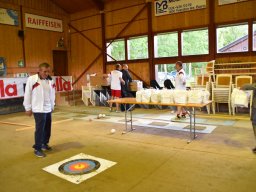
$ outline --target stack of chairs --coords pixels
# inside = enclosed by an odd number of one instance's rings
[[[232,75],[230,74],[217,74],[216,77],[216,83],[212,82],[212,106],[213,114],[215,114],[216,110],[216,106],[217,104],[217,109],[219,112],[219,103],[223,103],[228,104],[228,109],[230,116],[231,114],[231,95],[232,79]]]

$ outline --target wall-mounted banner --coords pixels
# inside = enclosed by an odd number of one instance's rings
[[[249,1],[247,0],[219,0],[219,5],[223,5],[235,3],[246,1]]]
[[[206,8],[206,0],[156,0],[155,3],[155,16],[159,16],[164,15],[178,13],[187,11],[191,11],[199,9],[203,9]]]
[[[27,81],[27,78],[0,78],[0,100],[3,99],[8,99],[12,98],[23,97],[24,95],[25,86]],[[53,80],[55,81],[56,89],[57,92],[61,92],[72,91],[72,76],[52,76]]]
[[[18,15],[17,11],[12,10],[8,9],[0,8],[0,23],[2,24],[13,25],[18,26]]]
[[[72,76],[54,76],[51,78],[55,81],[56,89],[57,92],[61,92],[72,91]]]
[[[46,30],[59,32],[63,32],[63,29],[62,20],[52,18],[41,16],[25,13],[25,19],[26,27],[31,28]]]

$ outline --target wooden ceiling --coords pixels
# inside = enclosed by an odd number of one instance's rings
[[[68,13],[74,13],[85,10],[89,8],[95,7],[99,9],[99,10],[103,10],[104,8],[104,0],[50,0],[53,2],[64,10]]]

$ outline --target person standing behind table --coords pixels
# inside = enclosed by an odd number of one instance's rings
[[[121,83],[124,84],[125,84],[124,80],[122,78],[121,66],[120,64],[116,64],[115,68],[116,68],[115,70],[111,71],[110,77],[111,81],[110,85],[111,89],[111,100],[116,99],[121,97]],[[119,104],[117,102],[116,104],[116,112],[120,112],[119,108]],[[113,103],[110,103],[110,112],[112,111],[112,107]]]
[[[34,154],[38,157],[44,157],[47,155],[42,151],[50,151],[52,148],[48,144],[50,139],[51,133],[51,127],[52,119],[51,114],[54,109],[55,101],[55,85],[51,77],[49,76],[50,72],[50,65],[47,63],[43,63],[39,65],[39,73],[29,77],[26,84],[23,104],[25,108],[27,116],[32,116],[33,113],[35,121],[35,132],[34,136],[35,140],[35,144],[33,146],[34,150]]]
[[[123,64],[122,67],[122,78],[124,81],[126,83],[121,85],[122,97],[128,97],[130,96],[130,92],[129,83],[132,82],[132,79],[128,70],[128,66],[127,64]]]
[[[186,90],[186,74],[183,68],[183,63],[181,61],[177,61],[175,65],[175,70],[176,68],[177,72],[175,79],[175,89],[178,90]],[[186,115],[187,113],[183,107],[177,107],[177,118],[180,119],[181,117],[186,118]]]
[[[252,113],[251,117],[252,125],[254,133],[255,138],[256,140],[256,83],[252,83],[254,84],[247,84],[242,87],[241,90],[253,90],[253,98],[252,109]],[[256,145],[252,150],[252,152],[256,154]]]

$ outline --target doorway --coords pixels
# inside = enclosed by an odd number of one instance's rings
[[[65,50],[53,50],[53,68],[54,72],[53,70],[55,76],[68,76],[68,68],[67,51]]]

